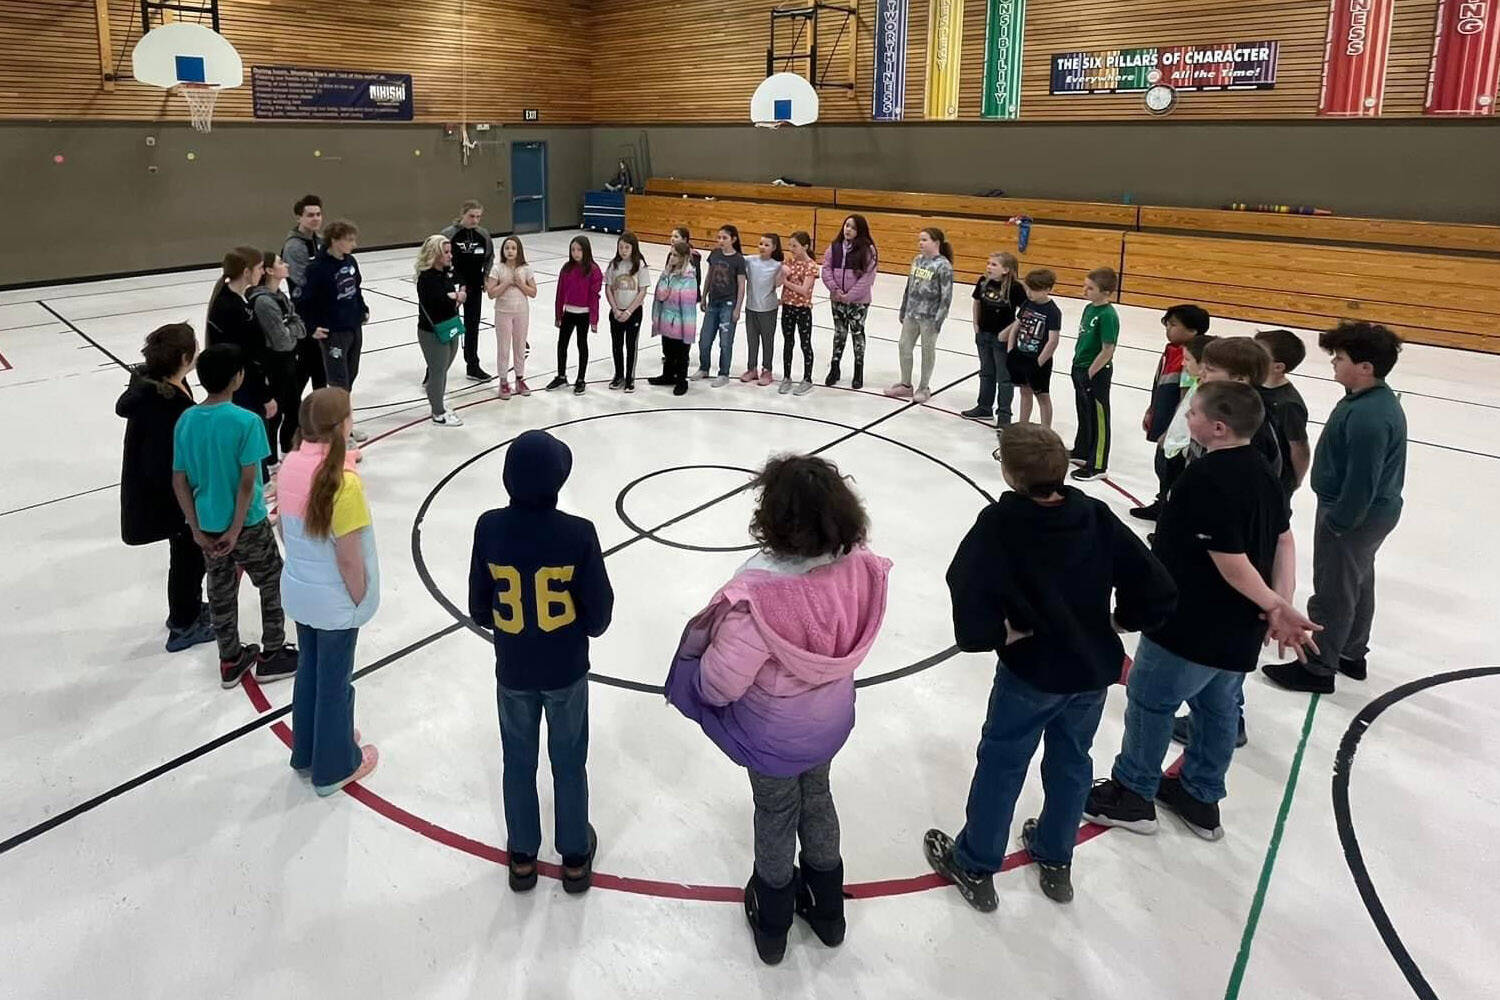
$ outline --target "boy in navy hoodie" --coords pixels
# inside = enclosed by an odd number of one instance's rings
[[[361,273],[353,254],[358,238],[358,228],[348,221],[339,220],[330,223],[325,232],[326,243],[307,268],[298,306],[312,337],[321,347],[327,384],[351,391],[358,374],[362,345],[362,327],[369,319],[369,310],[363,297]],[[356,427],[351,436],[357,442],[366,441],[367,434]]]
[[[1070,455],[1057,433],[1033,424],[1011,424],[1000,441],[1003,478],[1012,489],[982,511],[961,544],[948,571],[957,644],[965,652],[996,652],[999,658],[962,831],[955,839],[938,829],[928,830],[923,847],[932,868],[952,882],[972,906],[986,913],[998,906],[992,878],[1005,856],[1014,807],[1039,742],[1046,740],[1041,774],[1046,799],[1040,817],[1023,823],[1022,842],[1036,863],[1043,893],[1058,903],[1072,900],[1070,868],[1076,834],[1093,778],[1090,750],[1110,685],[1120,680],[1125,654],[1118,632],[1151,629],[1168,619],[1178,593],[1166,569],[1104,503],[1064,484]]]
[[[541,832],[536,780],[542,714],[546,714],[555,799],[555,844],[562,857],[564,890],[578,894],[590,888],[597,839],[588,819],[587,775],[589,638],[601,636],[610,623],[614,597],[593,523],[557,510],[558,493],[571,471],[572,454],[566,445],[544,431],[530,430],[519,436],[508,449],[502,478],[512,503],[483,513],[476,524],[469,582],[469,613],[476,624],[494,632],[510,888],[526,892],[536,884]]]

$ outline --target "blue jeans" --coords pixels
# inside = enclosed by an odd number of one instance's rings
[[[734,301],[708,302],[699,334],[699,370],[705,372],[710,370],[713,346],[716,336],[720,342],[718,375],[727,377],[730,372],[735,331],[734,312]]]
[[[1161,765],[1170,742],[1174,715],[1183,701],[1189,705],[1193,720],[1193,738],[1186,751],[1180,777],[1184,789],[1195,799],[1212,805],[1226,796],[1224,780],[1232,758],[1243,701],[1244,674],[1197,664],[1170,652],[1142,636],[1128,679],[1124,738],[1113,768],[1113,778],[1145,799],[1153,799],[1159,786]]]
[[[320,630],[299,623],[296,627],[298,640],[298,664],[295,676],[292,706],[293,743],[291,765],[299,771],[310,767],[313,784],[319,786],[335,784],[352,774],[361,764],[362,754],[353,737],[354,690],[351,682],[358,629]]]
[[[548,750],[553,776],[554,802],[554,841],[565,865],[579,866],[589,853],[587,761],[588,743],[588,681],[586,676],[566,688],[544,691],[499,688],[498,705],[503,760],[502,783],[509,852],[534,859],[541,846],[540,812],[536,785],[541,719],[545,712],[548,730]]]
[[[1042,692],[1001,665],[997,671],[977,754],[978,760],[968,799],[965,826],[956,839],[955,860],[968,872],[998,872],[1005,856],[1014,807],[1039,742],[1046,740],[1041,768],[1045,799],[1031,851],[1037,861],[1049,864],[1069,864],[1093,775],[1090,750],[1106,699],[1106,689],[1065,695]]]

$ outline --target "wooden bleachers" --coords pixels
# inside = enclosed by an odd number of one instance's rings
[[[626,200],[626,226],[645,241],[668,244],[673,227],[684,225],[693,233],[693,244],[701,249],[714,247],[717,229],[725,223],[737,226],[748,252],[753,252],[754,243],[762,232],[774,232],[785,235],[797,230],[814,231],[816,210],[810,206],[725,200],[629,194]]]
[[[1500,353],[1500,226],[1332,216],[1307,216],[1206,209],[830,188],[801,188],[730,182],[651,179],[652,194],[627,198],[627,224],[645,239],[665,243],[673,225],[689,225],[700,248],[713,246],[715,229],[727,222],[738,226],[748,250],[760,232],[810,231],[819,258],[849,212],[865,214],[881,254],[881,271],[905,274],[921,227],[934,224],[945,231],[956,252],[955,272],[962,281],[976,279],[991,251],[1017,252],[1018,229],[1004,220],[1019,213],[1035,219],[1021,269],[1048,267],[1058,273],[1060,294],[1078,296],[1086,271],[1106,265],[1121,271],[1121,302],[1152,307],[1198,301],[1214,315],[1316,330],[1350,318],[1390,324],[1410,342]]]
[[[1079,296],[1086,273],[1096,267],[1119,267],[1124,231],[1038,223],[1033,224],[1026,253],[1017,252],[1018,227],[997,220],[871,212],[864,213],[880,253],[880,270],[885,273],[906,274],[914,257],[919,229],[930,224],[942,229],[955,250],[955,276],[960,280],[975,281],[984,270],[989,253],[1006,250],[1018,255],[1023,273],[1032,268],[1049,268],[1057,273],[1059,294]],[[818,208],[818,256],[837,233],[847,212],[839,208]]]
[[[871,209],[931,215],[966,216],[1006,219],[1018,215],[1030,215],[1034,220],[1125,228],[1136,228],[1138,206],[1110,203],[919,193],[837,188],[835,204],[851,211]]]
[[[1427,250],[1457,250],[1500,255],[1500,226],[1336,216],[1316,216],[1154,206],[1142,206],[1138,228],[1147,231],[1178,231],[1195,234],[1208,232],[1251,237],[1271,237],[1326,244],[1364,244]]]
[[[1121,303],[1162,307],[1179,302],[1198,302],[1215,315],[1319,330],[1346,319],[1375,321],[1394,327],[1406,341],[1500,353],[1500,260],[1397,251],[1132,232],[1125,235]]]
[[[707,198],[720,198],[747,201],[778,202],[813,205],[832,205],[835,201],[835,189],[831,187],[801,187],[785,185],[724,181],[684,180],[674,178],[649,178],[646,193]]]

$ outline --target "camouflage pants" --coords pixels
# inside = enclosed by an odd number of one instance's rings
[[[239,570],[243,570],[259,592],[262,618],[262,651],[267,653],[279,650],[285,643],[285,624],[280,591],[280,576],[283,565],[273,530],[268,520],[243,528],[234,549],[225,556],[207,556],[207,591],[212,621],[221,660],[234,660],[242,651],[238,625]]]
[[[869,303],[831,303],[834,326],[834,338],[831,358],[832,364],[836,366],[840,364],[844,351],[847,337],[852,335],[855,367],[862,370],[864,361],[866,343],[865,322],[869,308]]]

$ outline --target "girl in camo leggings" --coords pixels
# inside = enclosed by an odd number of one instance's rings
[[[878,264],[878,255],[865,217],[854,213],[844,220],[840,235],[831,244],[825,254],[821,274],[822,280],[829,292],[834,322],[834,340],[830,368],[824,384],[832,387],[841,379],[840,365],[847,337],[852,335],[854,347],[853,389],[862,388],[865,347],[865,321],[871,300],[871,292]]]

